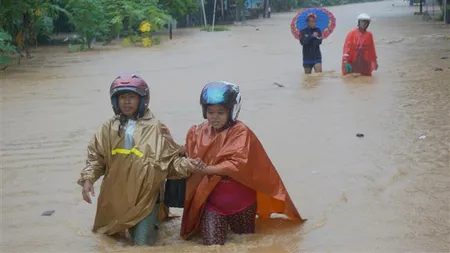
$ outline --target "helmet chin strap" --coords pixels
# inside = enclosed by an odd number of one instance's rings
[[[121,134],[125,127],[127,122],[128,122],[128,117],[121,113],[119,115],[120,119],[119,117],[119,128],[118,135],[121,136]]]
[[[130,119],[131,120],[137,120],[137,112],[134,116],[130,117],[127,116],[122,113],[120,113],[119,116],[119,128],[118,135],[121,136],[121,132],[125,129]]]

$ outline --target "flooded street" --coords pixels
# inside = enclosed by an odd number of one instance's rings
[[[44,49],[50,53],[23,62],[20,67],[1,72],[1,121],[2,217],[1,222],[2,252],[282,252],[450,252],[450,167],[449,163],[450,127],[450,27],[422,21],[405,2],[399,0],[331,7],[337,19],[336,31],[322,44],[324,75],[303,76],[300,45],[291,35],[289,25],[294,13],[274,14],[270,20],[249,21],[245,26],[231,27],[231,31],[211,33],[186,30],[186,35],[151,49],[133,48],[67,54],[64,48]],[[283,179],[300,212],[308,220],[302,227],[277,219],[257,224],[257,234],[248,236],[232,236],[225,246],[203,247],[196,241],[184,241],[179,238],[180,217],[165,224],[161,227],[158,247],[138,249],[91,232],[96,206],[83,203],[80,187],[75,183],[85,162],[86,146],[93,134],[112,113],[109,97],[109,85],[118,73],[132,71],[140,73],[150,85],[152,111],[167,125],[178,142],[183,143],[188,127],[202,121],[199,94],[205,83],[215,80],[226,80],[240,85],[243,97],[241,119],[251,127],[261,140]],[[369,29],[374,33],[380,68],[372,78],[340,77],[340,68],[343,43],[347,32],[356,27],[356,15],[366,12],[374,18]],[[45,210],[56,210],[52,217],[40,216]],[[363,133],[365,138],[357,138],[356,133]],[[99,193],[100,180],[94,186]],[[172,213],[181,214],[176,208]]]

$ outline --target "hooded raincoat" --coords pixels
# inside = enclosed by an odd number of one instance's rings
[[[371,76],[373,72],[376,68],[377,57],[372,33],[368,31],[360,31],[358,27],[348,33],[345,41],[343,53],[344,53],[342,63],[342,74],[345,75],[349,74],[345,67],[344,61],[346,61],[351,65],[352,69],[352,73],[356,73],[368,76]]]
[[[192,158],[199,158],[208,165],[212,165],[220,169],[221,175],[229,177],[257,192],[257,213],[260,218],[265,219],[269,218],[272,213],[281,213],[294,220],[303,220],[293,203],[279,175],[260,142],[253,132],[243,123],[239,121],[229,128],[219,133],[214,132],[210,124],[206,122],[191,128],[186,137],[186,148],[188,156]],[[203,174],[194,174],[187,179],[185,204],[181,228],[181,236],[186,240],[198,230],[207,199],[222,177],[217,175],[211,176]]]
[[[110,235],[116,234],[134,226],[151,213],[161,192],[162,185],[167,178],[174,179],[188,177],[188,165],[187,160],[179,155],[180,146],[175,143],[167,127],[155,118],[148,108],[144,116],[136,120],[133,136],[133,145],[129,148],[124,148],[125,134],[119,134],[120,121],[118,115],[107,121],[95,135],[88,146],[88,155],[85,167],[82,171],[78,184],[83,185],[85,180],[89,180],[93,183],[104,176],[99,195],[97,210],[93,231]]]

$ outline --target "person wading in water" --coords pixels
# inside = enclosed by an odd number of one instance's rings
[[[305,74],[311,74],[313,67],[316,73],[322,73],[322,59],[320,47],[322,43],[322,33],[320,29],[316,27],[316,18],[314,14],[310,14],[307,18],[307,22],[308,26],[300,31],[300,43],[303,47],[303,65]]]
[[[83,199],[88,203],[92,203],[90,196],[94,196],[94,184],[100,177],[104,176],[101,186],[97,206],[97,211],[92,231],[112,236],[119,236],[124,234],[128,230],[133,243],[138,246],[149,245],[154,245],[157,239],[160,207],[162,205],[161,190],[166,179],[174,179],[185,178],[189,176],[189,170],[197,168],[189,160],[180,155],[181,147],[175,143],[167,127],[155,117],[148,107],[150,99],[150,92],[147,83],[139,76],[135,74],[125,74],[117,77],[111,85],[110,90],[111,103],[115,115],[106,121],[88,144],[86,166],[82,171],[78,183],[82,188]]]
[[[371,76],[373,71],[378,69],[377,55],[376,53],[373,36],[371,32],[367,31],[371,21],[370,15],[364,13],[357,16],[357,25],[359,26],[348,33],[345,42],[342,63],[342,74],[345,75],[352,73],[359,74],[366,76]]]
[[[203,117],[207,120],[190,128],[186,137],[186,155],[197,162],[191,162],[197,166],[197,171],[192,170],[192,175],[187,180],[183,215],[180,234],[186,241],[199,232],[205,245],[225,244],[229,228],[236,234],[250,234],[255,232],[255,223],[256,215],[261,219],[268,219],[272,213],[284,214],[292,220],[304,221],[294,205],[284,185],[282,180],[256,135],[242,122],[237,119],[241,108],[241,94],[237,85],[222,81],[207,83],[201,92],[200,99]]]

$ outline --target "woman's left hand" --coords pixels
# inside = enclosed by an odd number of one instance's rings
[[[197,158],[195,159],[189,158],[189,162],[195,166],[196,172],[200,172],[206,169],[207,165],[202,161],[200,160],[202,159]]]
[[[218,175],[220,174],[216,167],[214,166],[209,166],[201,160],[197,158],[195,159],[193,159],[189,158],[189,162],[196,168],[192,171],[190,172],[195,173],[200,173],[210,175]]]

